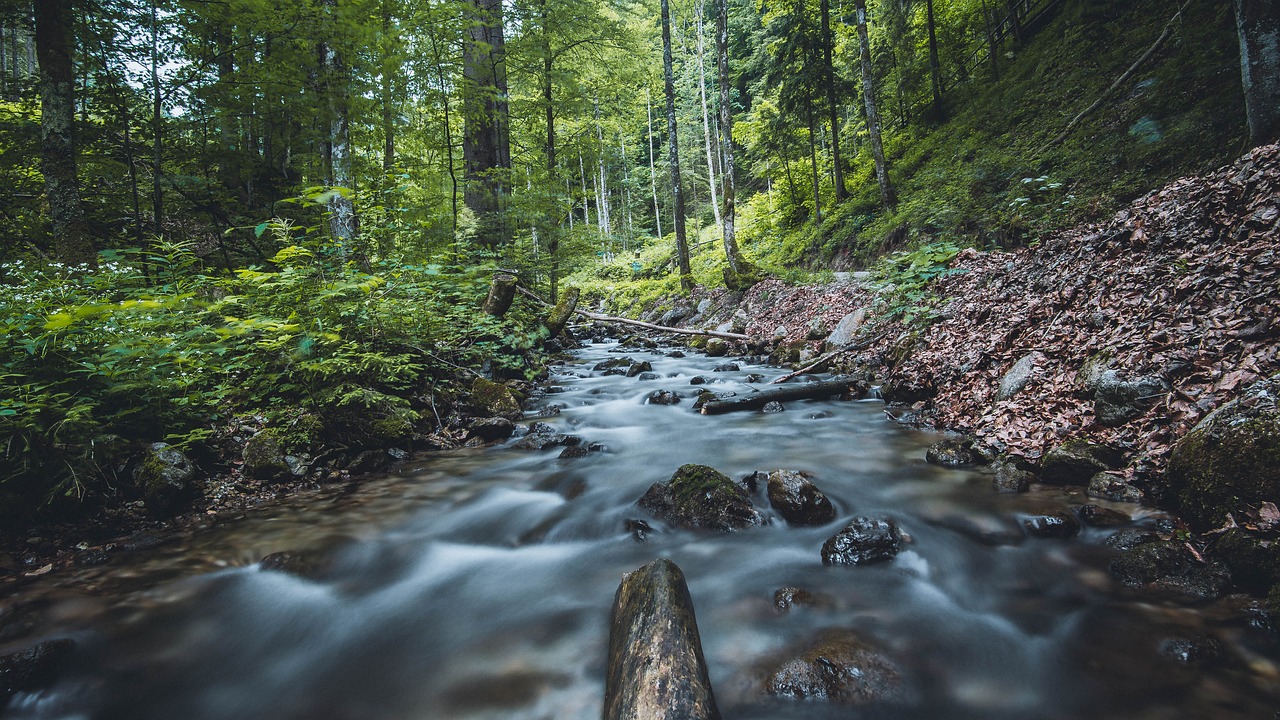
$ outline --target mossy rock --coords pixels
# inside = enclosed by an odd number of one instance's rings
[[[168,516],[176,513],[189,503],[196,493],[195,468],[191,461],[179,450],[165,443],[157,442],[152,445],[133,470],[133,477],[150,512],[158,516]]]
[[[478,377],[474,382],[471,389],[471,403],[479,410],[478,415],[485,417],[503,417],[513,421],[519,419],[522,415],[519,403],[509,388],[502,384]]]
[[[1280,583],[1280,542],[1273,538],[1263,538],[1241,528],[1234,528],[1221,535],[1212,548],[1212,556],[1223,561],[1231,571],[1232,579],[1239,589],[1258,594],[1266,593],[1271,587]]]
[[[1190,432],[1175,444],[1170,458],[1167,480],[1185,518],[1201,530],[1222,525],[1228,513],[1266,502],[1280,503],[1280,374],[1253,384],[1236,399],[1219,408],[1205,418]]]
[[[243,472],[250,477],[269,482],[285,479],[290,475],[290,469],[285,460],[285,453],[272,431],[264,431],[249,439],[242,452]]]
[[[671,524],[684,528],[730,531],[763,524],[763,517],[752,505],[747,491],[722,473],[706,465],[687,464],[680,467],[667,483],[654,483],[637,504]]]
[[[1041,464],[1040,481],[1047,484],[1062,485],[1088,485],[1092,477],[1098,473],[1119,468],[1123,461],[1123,454],[1112,448],[1084,440],[1079,439],[1068,441],[1045,454]]]

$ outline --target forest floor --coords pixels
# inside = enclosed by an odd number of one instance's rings
[[[752,336],[777,337],[780,346],[804,349],[806,358],[823,350],[823,340],[811,340],[862,308],[868,316],[860,331],[866,347],[837,359],[832,367],[869,369],[884,386],[886,399],[908,405],[912,422],[970,434],[991,451],[1021,456],[1034,463],[1049,448],[1079,437],[1124,449],[1129,460],[1123,477],[1159,501],[1162,475],[1173,443],[1204,417],[1254,381],[1280,372],[1280,146],[1258,147],[1235,163],[1203,176],[1182,178],[1142,197],[1106,220],[1047,235],[1032,247],[994,252],[963,250],[928,288],[939,318],[928,325],[887,318],[902,300],[889,290],[846,278],[825,285],[790,287],[775,279],[760,283],[738,298],[715,292],[712,304],[721,310],[704,315],[704,326],[735,316]],[[1103,426],[1095,409],[1094,384],[1105,369],[1122,381],[1143,380],[1160,385],[1138,417]],[[1026,385],[1009,397],[1000,398],[1001,381],[1020,360]]]

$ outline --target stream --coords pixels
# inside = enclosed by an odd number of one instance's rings
[[[1223,602],[1195,609],[1132,594],[1107,574],[1109,528],[1088,528],[1071,541],[1025,537],[1021,515],[1091,502],[1133,515],[1133,526],[1153,526],[1163,515],[1154,509],[1087,499],[1080,490],[1034,486],[1029,494],[996,494],[987,473],[926,465],[925,451],[939,436],[903,428],[886,418],[879,400],[786,402],[786,412],[702,416],[692,409],[696,374],[712,379],[710,390],[742,392],[748,372],[775,377],[784,371],[744,364],[738,372],[711,372],[726,360],[631,349],[625,354],[651,362],[660,379],[644,381],[590,370],[599,361],[620,357],[615,343],[601,343],[577,352],[578,363],[551,368],[553,391],[540,402],[563,409],[542,421],[604,449],[566,460],[555,450],[520,451],[501,445],[416,456],[392,476],[351,487],[329,486],[168,544],[120,556],[112,564],[44,577],[2,601],[40,609],[21,645],[68,636],[78,643],[69,665],[53,688],[12,697],[0,717],[27,720],[207,720],[592,719],[601,717],[611,605],[622,574],[662,556],[677,562],[688,580],[716,699],[726,720],[763,718],[1046,719],[1270,719],[1280,705],[1280,677],[1274,657],[1258,649],[1260,633]],[[646,489],[687,462],[709,465],[737,480],[756,470],[804,470],[837,507],[838,521],[815,528],[790,527],[774,513],[768,526],[724,534],[669,529],[634,504]],[[777,700],[760,695],[758,665],[827,628],[851,628],[883,647],[904,671],[908,700],[891,706],[850,706],[814,700]],[[910,539],[893,562],[863,567],[824,567],[818,549],[856,513],[893,515]],[[324,562],[312,579],[259,568],[257,560],[279,551],[311,551]],[[773,606],[776,589],[801,586],[822,600],[781,613]],[[687,396],[678,406],[645,405],[646,395],[662,387]],[[1176,640],[1190,637],[1220,652],[1178,655]],[[655,530],[641,543],[626,530],[629,519],[645,519]],[[755,495],[756,506],[769,515],[767,498]]]

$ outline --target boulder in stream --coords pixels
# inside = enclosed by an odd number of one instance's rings
[[[1007,458],[1003,458],[992,465],[995,472],[993,479],[993,487],[997,492],[1006,493],[1019,493],[1028,491],[1034,478],[1032,473],[1022,468],[1013,460]]]
[[[984,459],[974,446],[974,438],[962,436],[945,438],[935,443],[927,450],[925,458],[928,463],[945,467],[956,468],[984,464]]]
[[[1197,556],[1185,541],[1173,539],[1137,543],[1124,550],[1111,560],[1109,568],[1112,575],[1129,587],[1191,602],[1206,602],[1220,597],[1231,581],[1229,571],[1223,563]]]
[[[903,673],[896,663],[882,650],[851,629],[825,630],[806,645],[792,650],[783,661],[765,669],[762,688],[768,695],[801,699],[818,699],[853,705],[902,700],[905,693]]]
[[[1062,485],[1088,485],[1092,477],[1098,473],[1117,468],[1122,464],[1122,455],[1117,451],[1106,446],[1083,440],[1071,440],[1046,452],[1041,464],[1040,481],[1047,484]]]
[[[770,504],[791,525],[811,526],[825,524],[835,519],[836,513],[831,501],[801,472],[791,470],[777,469],[768,473],[767,490]]]
[[[54,683],[66,662],[76,647],[76,643],[68,638],[42,642],[20,651],[0,657],[0,709],[8,698],[17,693],[37,690],[48,687]]]
[[[509,438],[514,433],[515,427],[511,420],[502,417],[478,418],[472,422],[469,429],[471,435],[487,442]]]
[[[864,565],[882,562],[893,559],[899,551],[902,540],[902,536],[895,520],[890,517],[877,517],[859,516],[852,519],[845,528],[824,543],[821,552],[824,565]]]
[[[513,421],[521,418],[522,412],[518,401],[510,389],[505,385],[482,378],[476,378],[472,385],[470,400],[477,410],[477,415],[484,417],[503,417]]]
[[[679,403],[682,397],[679,394],[669,390],[661,389],[652,392],[647,396],[645,402],[651,405],[675,405]]]
[[[720,716],[716,705],[703,654],[692,601],[683,573],[671,560],[658,559],[635,571],[624,575],[615,596],[611,619],[603,719],[611,720],[718,720]]]
[[[667,483],[654,483],[638,502],[640,506],[668,523],[682,528],[732,531],[763,524],[764,518],[753,506],[746,490],[725,475],[706,465],[687,464],[680,467]]]
[[[1022,521],[1023,526],[1031,536],[1042,538],[1056,538],[1063,539],[1073,537],[1079,533],[1081,528],[1080,523],[1072,513],[1065,511],[1058,511],[1027,516]]]

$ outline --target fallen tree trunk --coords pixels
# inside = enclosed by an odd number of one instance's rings
[[[847,344],[837,349],[823,355],[801,368],[791,373],[782,376],[770,382],[770,384],[781,384],[802,374],[809,372],[842,353],[858,351],[870,346],[880,339],[882,335],[877,335],[857,342]]]
[[[660,559],[624,576],[616,594],[612,613],[603,719],[608,720],[719,720],[720,716],[716,706],[702,650],[692,602],[683,574],[671,560]]]
[[[575,313],[593,321],[621,324],[640,327],[664,333],[714,337],[737,342],[748,343],[752,341],[751,337],[743,334],[704,330],[697,330],[669,327],[632,319],[592,313],[581,309],[573,309]],[[545,306],[551,306],[548,302],[533,292],[522,286],[517,286],[517,292]]]
[[[752,394],[707,402],[701,409],[701,414],[719,414],[742,410],[758,409],[770,402],[777,402],[804,399],[820,399],[851,392],[857,382],[856,378],[849,376],[840,376],[830,380],[768,388]]]
[[[559,303],[552,307],[544,324],[549,331],[549,337],[553,338],[560,334],[576,309],[576,305],[580,295],[580,288],[572,287],[565,290]]]

